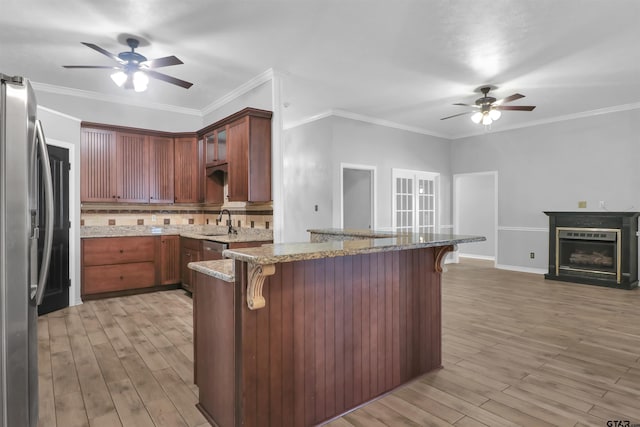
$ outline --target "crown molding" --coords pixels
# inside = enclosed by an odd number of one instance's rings
[[[331,116],[345,118],[364,122],[377,125],[406,131],[414,133],[422,134],[445,139],[451,139],[449,136],[417,127],[410,126],[387,120],[338,109],[331,109],[288,124],[283,125],[283,129],[287,130]]]
[[[52,114],[72,120],[78,122],[82,122],[82,119],[73,116],[48,108],[41,105],[38,105],[38,109],[48,112]]]
[[[592,110],[571,114],[545,119],[538,120],[522,124],[507,126],[498,130],[491,130],[490,133],[496,133],[531,127],[559,122],[592,117],[600,115],[632,110],[640,108],[640,102],[636,103],[632,103]],[[451,140],[455,140],[470,137],[487,134],[482,128],[480,132],[475,132],[458,136],[454,136],[450,137]]]
[[[35,90],[51,93],[88,99],[96,100],[124,105],[133,105],[138,107],[154,109],[202,117],[202,113],[200,110],[166,104],[147,102],[132,98],[128,98],[115,95],[108,95],[97,92],[59,86],[31,81],[32,85]]]
[[[200,113],[203,116],[213,112],[226,104],[265,83],[271,81],[274,77],[275,73],[273,68],[270,68],[228,93],[202,109]]]

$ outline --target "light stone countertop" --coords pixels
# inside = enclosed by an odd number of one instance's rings
[[[234,271],[234,267],[235,261],[231,259],[223,259],[219,260],[215,260],[194,262],[188,263],[188,268],[201,273],[220,279],[224,281],[233,283],[235,282]]]
[[[383,231],[368,229],[352,229],[330,228],[323,229],[308,229],[307,232],[314,234],[323,234],[341,236],[355,237],[372,238],[382,238],[395,236],[398,233],[391,231]]]
[[[261,247],[227,250],[223,251],[223,257],[260,265],[324,258],[412,249],[453,245],[464,243],[486,241],[484,236],[455,235],[450,233],[429,234],[404,233],[389,237],[352,240],[341,240],[307,243],[287,243],[261,246]]]
[[[207,225],[170,225],[168,226],[86,226],[81,227],[81,238],[124,237],[155,236],[158,235],[179,235],[185,237],[204,240],[211,240],[224,243],[262,241],[267,242],[273,240],[273,230],[250,228],[238,228],[238,234],[227,234],[227,227],[223,226]]]

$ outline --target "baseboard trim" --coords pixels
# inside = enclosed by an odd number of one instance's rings
[[[458,256],[462,258],[467,258],[483,260],[491,261],[495,261],[495,257],[493,256],[488,256],[472,254],[459,253]]]
[[[527,267],[511,265],[496,264],[496,268],[504,270],[514,271],[518,272],[538,274],[545,275],[548,271],[547,269]]]

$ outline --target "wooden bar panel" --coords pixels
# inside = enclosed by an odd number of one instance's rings
[[[433,248],[420,249],[277,264],[275,275],[267,277],[263,291],[268,304],[264,309],[252,311],[247,308],[244,294],[236,309],[240,320],[236,332],[238,362],[242,365],[237,371],[236,394],[238,400],[236,425],[252,426],[313,425],[329,419],[388,391],[413,378],[441,366],[440,273],[435,273]],[[237,283],[242,293],[246,292],[246,263],[236,262]]]

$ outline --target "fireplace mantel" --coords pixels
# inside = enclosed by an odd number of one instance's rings
[[[549,272],[544,275],[546,279],[580,283],[626,289],[635,288],[638,284],[638,219],[640,212],[544,212],[549,218]],[[602,255],[602,259],[608,264],[611,258],[611,264],[600,270],[592,265],[584,268],[580,265],[569,266],[563,250],[570,247],[594,248],[594,254]],[[606,233],[614,233],[618,236],[615,242],[611,242],[611,250],[608,254],[605,239],[601,238]],[[565,230],[584,230],[580,237],[573,240],[569,237],[563,240],[563,236],[572,236]]]

